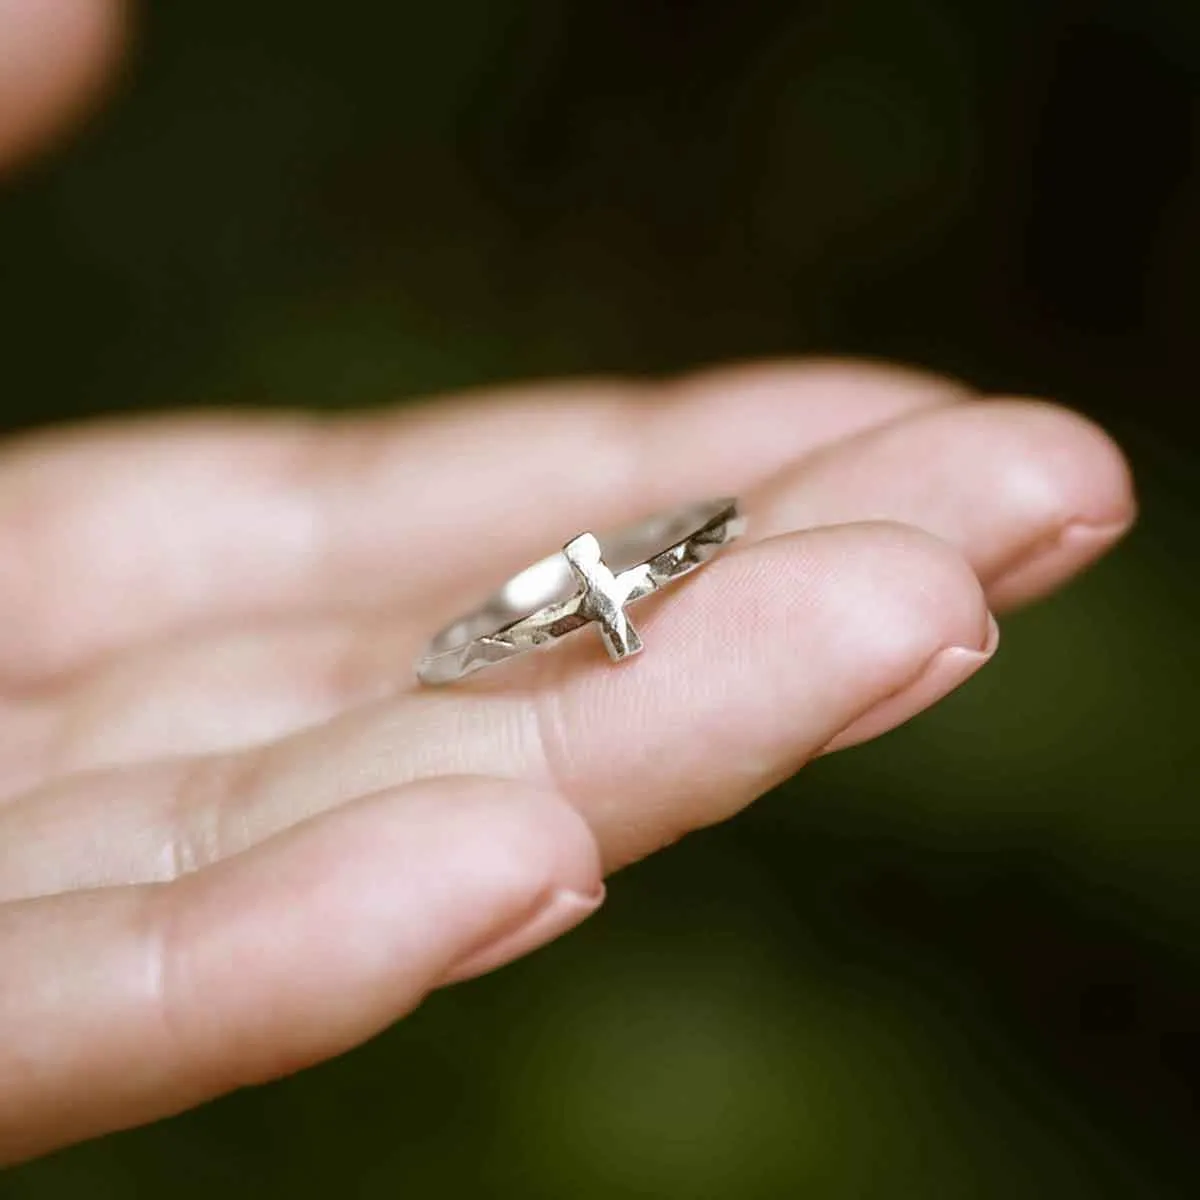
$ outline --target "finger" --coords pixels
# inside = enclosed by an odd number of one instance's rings
[[[930,404],[947,403],[963,393],[956,386],[924,375],[853,365],[744,367],[667,385],[559,385],[495,400],[441,405],[432,411],[338,421],[195,418],[69,435],[41,435],[12,450],[0,467],[0,677],[20,683],[82,667],[115,648],[214,620],[287,612],[403,605],[485,586],[519,560],[561,543],[584,527],[620,522],[670,503],[745,489],[816,446]]]
[[[594,910],[602,896],[595,845],[581,820],[557,799],[512,783],[464,779],[422,784],[356,802],[220,865],[170,885],[103,889],[0,907],[0,1162],[12,1162],[78,1139],[153,1120],[233,1089],[266,1081],[347,1049],[413,1009],[433,987],[493,967],[550,940]]]
[[[40,144],[91,99],[111,67],[125,34],[126,6],[119,0],[0,0],[0,167]]]
[[[994,635],[978,582],[957,551],[919,531],[896,526],[864,525],[809,531],[725,554],[694,577],[636,610],[648,652],[617,669],[607,662],[596,638],[580,635],[557,648],[457,688],[421,692],[367,707],[265,749],[216,760],[176,763],[62,781],[0,808],[0,894],[12,897],[103,883],[156,878],[225,857],[346,798],[349,790],[379,789],[442,773],[499,774],[558,789],[593,825],[610,868],[647,853],[693,828],[727,817],[873,712],[891,726],[920,711],[980,667],[994,648]]]
[[[11,700],[0,712],[0,803],[57,775],[164,758],[220,753],[263,744],[327,720],[353,706],[385,697],[409,685],[417,631],[385,620],[324,617],[256,622],[170,639],[136,649],[42,691]]]
[[[993,609],[1010,608],[1049,592],[1107,550],[1133,523],[1136,507],[1131,477],[1122,453],[1103,431],[1082,417],[1060,407],[1028,401],[998,400],[927,411],[838,443],[785,470],[745,502],[754,535],[765,536],[808,526],[883,518],[916,525],[959,547],[984,583]]]
[[[1023,401],[991,401],[929,409],[841,440],[780,473],[747,499],[751,536],[764,537],[793,529],[879,518],[915,524],[958,546],[984,582],[993,608],[1026,602],[1058,585],[1108,548],[1132,522],[1135,506],[1129,471],[1119,450],[1101,430],[1078,415],[1052,405]],[[44,706],[43,737],[32,736],[29,721],[10,725],[9,784],[32,786],[31,758],[49,772],[103,766],[170,754],[199,754],[247,746],[292,732],[408,684],[406,665],[414,657],[426,621],[326,620],[245,629],[204,639],[190,638],[124,661],[65,691],[54,706]]]
[[[917,525],[958,546],[984,582],[993,608],[1025,602],[1063,582],[1106,549],[1132,522],[1135,505],[1129,472],[1120,451],[1101,430],[1078,415],[1054,406],[1024,401],[991,401],[929,409],[840,441],[781,473],[746,499],[751,537],[761,538],[800,528],[878,518]],[[412,619],[296,621],[185,639],[126,658],[61,693],[45,711],[44,737],[31,737],[28,722],[15,726],[6,760],[18,786],[36,782],[25,766],[31,754],[47,773],[90,768],[173,754],[200,754],[249,746],[321,722],[346,709],[409,686],[408,669],[430,622],[420,615]]]

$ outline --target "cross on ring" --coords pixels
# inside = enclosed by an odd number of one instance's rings
[[[610,657],[617,662],[642,652],[643,641],[627,616],[627,606],[702,566],[745,529],[735,500],[724,498],[658,515],[603,540],[588,531],[573,538],[559,552],[523,570],[476,610],[464,615],[434,637],[416,664],[418,679],[427,684],[449,683],[473,672],[553,642],[587,624],[596,623]],[[633,564],[617,571],[610,564]]]
[[[582,616],[598,623],[605,647],[615,662],[643,651],[643,641],[625,612],[625,606],[639,594],[645,594],[649,568],[644,564],[614,575],[604,560],[599,542],[594,534],[587,531],[565,545],[563,552],[581,588],[578,612]]]

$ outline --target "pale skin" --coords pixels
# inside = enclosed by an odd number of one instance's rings
[[[814,756],[874,737],[918,714],[983,666],[997,644],[991,616],[1046,595],[1107,550],[1132,523],[1135,503],[1125,462],[1108,437],[1081,417],[1043,402],[978,397],[954,382],[907,370],[819,361],[738,366],[664,383],[568,382],[328,421],[299,415],[182,415],[21,437],[0,454],[0,1164],[157,1118],[342,1052],[410,1012],[433,990],[505,964],[568,930],[600,905],[606,873],[735,813]],[[751,532],[708,567],[635,612],[647,652],[615,668],[593,635],[440,691],[416,688],[407,669],[426,635],[505,575],[576,534],[717,493],[742,495]],[[11,166],[56,132],[93,97],[121,45],[125,14],[109,0],[0,0],[0,160]]]

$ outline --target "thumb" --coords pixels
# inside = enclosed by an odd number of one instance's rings
[[[124,38],[128,6],[121,0],[0,0],[0,167],[34,147],[80,108],[104,79]]]
[[[234,858],[174,882],[69,893],[0,906],[0,1163],[37,1154],[75,1140],[165,1116],[240,1086],[260,1083],[348,1049],[414,1008],[432,988],[504,963],[563,932],[593,911],[603,897],[597,849],[582,818],[559,800],[513,782],[466,778],[424,782],[364,799],[303,824]]]

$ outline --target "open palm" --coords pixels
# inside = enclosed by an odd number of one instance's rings
[[[352,418],[192,415],[30,436],[0,454],[0,1162],[160,1116],[345,1050],[410,1010],[432,989],[503,964],[573,926],[601,902],[603,874],[735,812],[814,756],[880,734],[939,699],[985,662],[997,641],[990,613],[1037,598],[1104,551],[1132,521],[1131,485],[1119,451],[1087,421],[1043,403],[974,398],[957,385],[917,373],[848,363],[750,365],[663,384],[567,383]],[[448,690],[417,689],[409,668],[427,634],[506,575],[586,528],[604,528],[720,492],[742,495],[749,537],[638,616],[649,652],[617,669],[587,636]],[[1,0],[0,155],[25,150],[88,89],[114,44],[111,8],[97,0]]]

